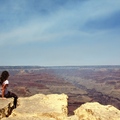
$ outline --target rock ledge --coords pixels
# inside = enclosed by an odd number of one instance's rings
[[[6,99],[4,99],[0,98],[0,119],[4,117],[8,117],[11,113],[13,109],[13,99],[12,98]]]
[[[9,117],[5,117],[7,114],[4,115],[2,119],[3,120],[120,120],[120,110],[110,105],[106,105],[106,106],[100,104],[96,102],[92,102],[86,103],[82,105],[77,109],[74,111],[74,115],[68,117],[68,113],[67,109],[68,101],[67,102],[68,96],[64,94],[53,94],[47,95],[41,94],[37,94],[35,95],[30,97],[20,98],[18,100],[18,104],[17,108],[13,110],[11,115]],[[12,106],[12,104],[10,105],[8,101],[9,106]],[[5,104],[7,104],[6,102]]]

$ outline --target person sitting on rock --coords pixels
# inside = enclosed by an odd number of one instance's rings
[[[14,103],[14,108],[16,108],[18,96],[16,94],[9,91],[8,90],[7,88],[9,84],[8,78],[9,76],[9,72],[8,71],[4,71],[1,73],[0,80],[1,88],[0,92],[0,96],[4,99],[13,97],[14,98],[13,105]]]

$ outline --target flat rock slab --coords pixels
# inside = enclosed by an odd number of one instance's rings
[[[13,120],[24,120],[22,119],[27,120],[55,120],[57,119],[62,120],[67,117],[67,97],[68,99],[67,95],[63,94],[57,95],[59,94],[42,95],[44,94],[37,94],[35,95],[30,97],[20,98],[18,100],[18,107],[15,109],[14,109],[12,113],[9,117],[10,118],[5,118],[2,120],[8,120],[6,119]]]
[[[0,109],[4,108],[4,107],[8,106],[9,103],[13,102],[13,99],[11,98],[4,99],[0,98]]]

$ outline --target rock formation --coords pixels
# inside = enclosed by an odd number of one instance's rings
[[[8,117],[11,113],[13,109],[13,99],[12,98],[8,99],[4,99],[0,98],[0,119],[4,117]]]
[[[36,95],[29,97],[21,98],[20,97],[18,101],[18,105],[16,109],[14,109],[12,113],[9,117],[10,118],[3,118],[3,120],[8,120],[6,119],[11,120],[64,120],[67,116],[67,95],[63,94],[60,95],[56,94],[47,95],[41,94],[36,94]]]
[[[87,103],[80,106],[82,107],[79,107],[79,108],[75,110],[75,114],[78,118],[78,120],[120,120],[120,110],[119,110],[116,108],[110,105],[102,105],[97,102],[92,102],[94,103]]]
[[[36,94],[36,95],[29,97],[19,98],[17,108],[13,110],[11,115],[8,117],[3,116],[2,120],[120,120],[120,110],[110,105],[102,105],[97,102],[89,102],[82,105],[77,109],[74,111],[74,115],[72,116],[68,116],[68,112],[67,107],[68,103],[67,98],[68,100],[68,96],[64,94],[52,94],[48,95],[40,94]],[[8,103],[3,103],[6,104]],[[1,102],[3,102],[2,100]]]

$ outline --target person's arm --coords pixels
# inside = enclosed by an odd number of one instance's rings
[[[2,85],[2,98],[6,98],[3,96],[5,95],[5,91],[7,84],[3,84],[5,85]]]

